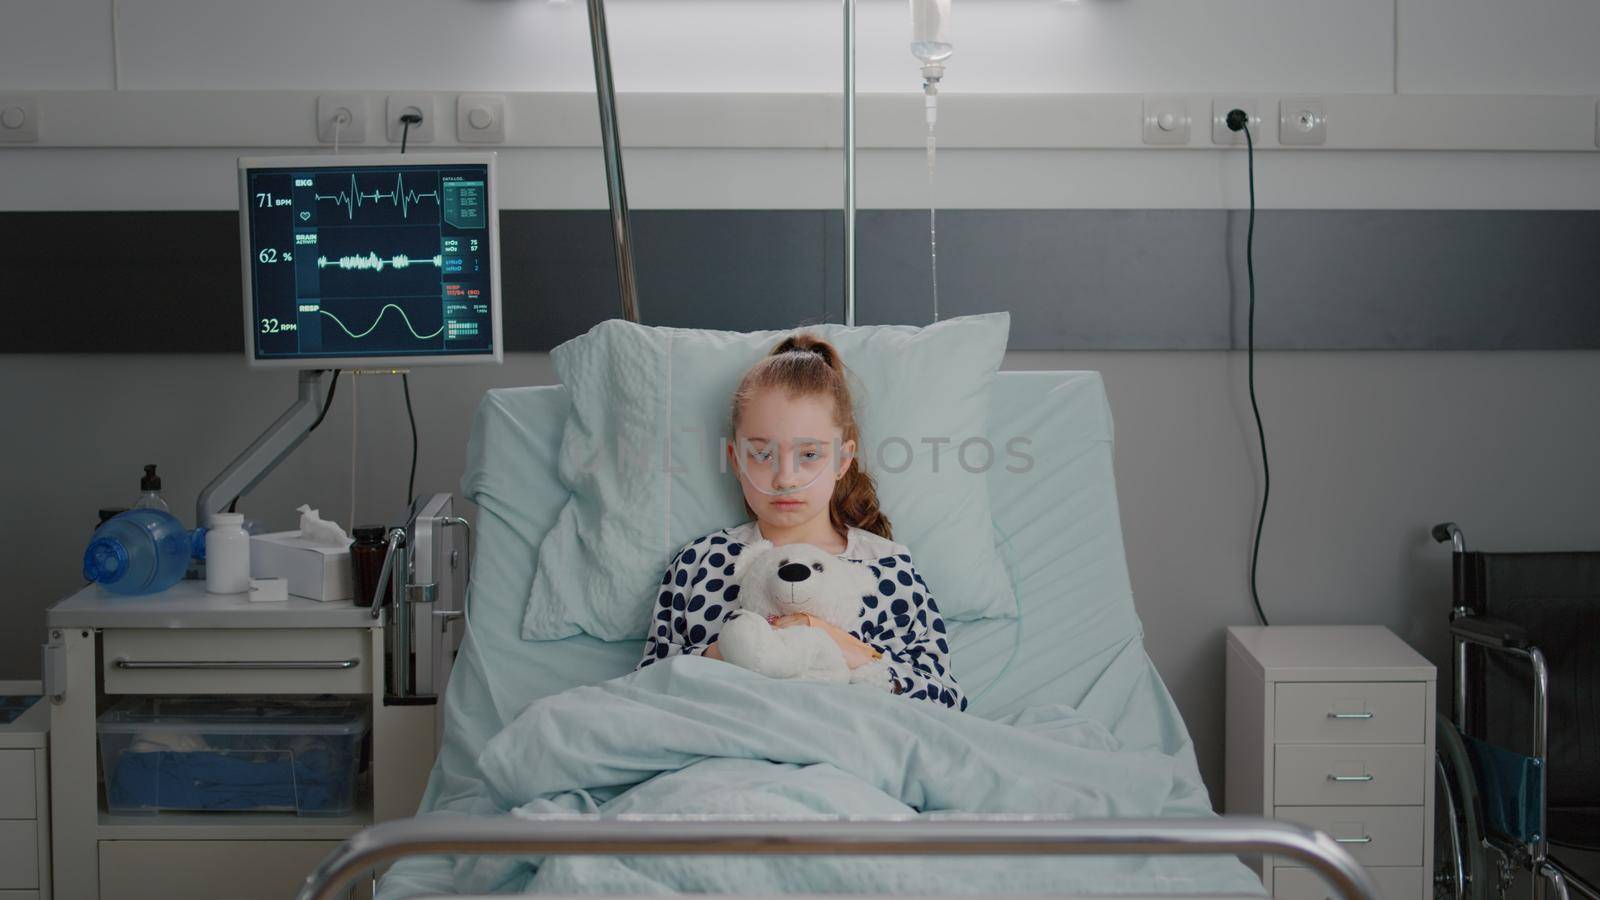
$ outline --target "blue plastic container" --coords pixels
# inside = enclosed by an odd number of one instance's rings
[[[363,701],[345,698],[184,697],[128,697],[98,717],[107,810],[113,813],[154,813],[164,811],[282,811],[307,815],[348,816],[354,809],[364,741],[371,725]]]
[[[203,532],[186,530],[180,521],[170,513],[158,509],[142,508],[121,513],[108,520],[96,530],[84,553],[83,574],[87,580],[97,582],[112,592],[125,595],[140,595],[156,593],[167,589],[183,578],[194,549],[196,536]]]

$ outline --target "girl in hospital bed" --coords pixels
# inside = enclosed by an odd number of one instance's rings
[[[773,619],[774,627],[813,626],[825,630],[839,646],[850,669],[886,658],[894,693],[964,710],[967,703],[948,668],[949,638],[938,609],[906,547],[892,540],[890,524],[878,505],[874,484],[856,457],[859,434],[843,363],[832,345],[814,335],[799,333],[786,338],[743,376],[731,403],[734,439],[727,453],[754,521],[703,536],[681,549],[664,575],[640,667],[682,653],[721,659],[717,641],[724,622],[737,608],[738,585],[730,583],[735,559],[745,547],[763,538],[775,545],[808,543],[869,568],[877,583],[877,593],[863,599],[857,628],[850,632],[812,616],[798,615]]]

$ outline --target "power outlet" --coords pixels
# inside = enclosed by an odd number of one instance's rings
[[[1213,99],[1212,120],[1212,135],[1214,144],[1226,146],[1245,146],[1246,138],[1243,132],[1234,132],[1228,128],[1226,122],[1227,114],[1234,109],[1242,109],[1247,115],[1252,138],[1257,145],[1262,143],[1263,134],[1261,128],[1262,121],[1258,111],[1257,101],[1253,98],[1227,97]]]
[[[39,119],[36,98],[31,96],[11,95],[0,95],[0,143],[29,143],[38,141],[38,123]]]
[[[465,143],[499,143],[505,140],[506,105],[504,96],[497,94],[462,94],[458,96],[456,124],[458,141]]]
[[[1144,143],[1152,145],[1183,145],[1189,142],[1191,134],[1191,119],[1187,101],[1182,98],[1148,97],[1144,99],[1142,132]]]
[[[359,94],[319,95],[317,102],[317,129],[318,141],[323,144],[364,143],[367,136],[367,98]]]
[[[422,122],[411,126],[406,139],[406,143],[431,143],[434,139],[436,114],[433,95],[424,93],[389,94],[386,101],[386,135],[389,143],[400,144],[405,133],[405,125],[401,120],[401,116],[410,113],[422,116]]]
[[[1327,137],[1327,120],[1325,104],[1320,98],[1286,98],[1280,101],[1279,120],[1279,142],[1285,145],[1302,146],[1315,146],[1325,144]]]

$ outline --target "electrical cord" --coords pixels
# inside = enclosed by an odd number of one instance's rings
[[[415,124],[420,124],[422,121],[422,117],[414,113],[407,113],[400,116],[400,120],[403,124],[402,139],[400,150],[401,155],[406,152],[407,142],[410,127]]]
[[[408,374],[402,372],[402,385],[405,404],[411,431],[412,449],[410,469],[405,506],[408,517],[415,497],[414,488],[418,454],[418,435],[409,388]]]
[[[418,435],[409,388],[408,373],[401,373],[403,392],[412,437],[412,452],[405,503],[406,514],[409,516],[415,495],[414,490],[418,451]],[[414,113],[405,113],[400,118],[403,124],[402,140],[400,154],[406,153],[407,142],[410,126],[422,123],[422,117]]]
[[[331,406],[331,402],[334,397],[339,378],[342,370],[334,368],[332,379],[321,409],[317,417],[307,430],[308,434],[316,430],[326,417]]]
[[[1256,292],[1253,264],[1253,240],[1256,212],[1256,204],[1253,163],[1253,137],[1249,125],[1249,116],[1242,110],[1236,109],[1227,113],[1226,124],[1232,131],[1243,131],[1247,144],[1247,165],[1249,192],[1249,212],[1247,229],[1246,260],[1248,292],[1247,345],[1247,382],[1254,420],[1257,430],[1262,462],[1263,484],[1261,503],[1255,530],[1251,557],[1250,578],[1251,597],[1259,621],[1264,626],[1270,624],[1261,604],[1258,587],[1258,573],[1261,542],[1271,489],[1270,469],[1265,434],[1255,384],[1255,350],[1254,343]]]

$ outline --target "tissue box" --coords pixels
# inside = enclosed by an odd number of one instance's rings
[[[251,536],[250,573],[252,578],[282,577],[286,580],[289,594],[320,601],[350,600],[354,592],[349,549],[310,543],[301,539],[299,530]]]

